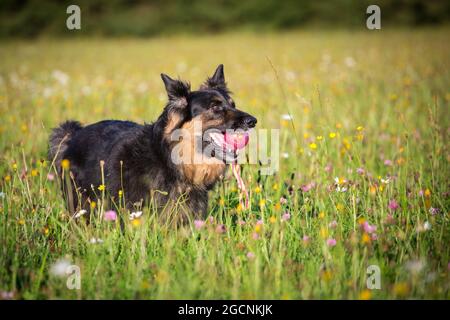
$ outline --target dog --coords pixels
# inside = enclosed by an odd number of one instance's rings
[[[123,201],[124,206],[130,210],[145,203],[155,203],[159,212],[178,216],[182,220],[205,217],[207,213],[208,203],[208,193],[223,176],[227,164],[236,160],[238,149],[242,147],[227,143],[229,131],[242,131],[248,139],[247,132],[256,125],[257,120],[254,116],[237,109],[226,84],[223,64],[217,67],[213,76],[207,78],[197,91],[192,91],[188,82],[173,79],[165,74],[161,75],[168,97],[168,101],[161,115],[153,123],[141,125],[130,121],[108,120],[95,123],[84,127],[77,121],[67,121],[52,131],[49,141],[49,158],[54,165],[60,179],[63,193],[69,211],[74,213],[82,209],[89,211],[90,203],[98,199],[101,192],[107,192],[112,200]],[[174,161],[174,150],[181,155],[198,155],[207,147],[212,151],[198,163],[191,161]],[[202,139],[184,137],[174,141],[173,133],[179,131],[193,133],[196,123],[201,125]]]

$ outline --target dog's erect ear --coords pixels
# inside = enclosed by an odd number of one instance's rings
[[[226,90],[227,86],[226,85],[224,74],[224,68],[223,64],[220,64],[217,68],[213,76],[207,79],[205,83],[201,86],[201,89],[211,88],[212,89],[222,89]]]
[[[190,84],[186,82],[179,80],[175,80],[171,78],[167,75],[162,73],[161,77],[163,81],[168,95],[169,101],[177,103],[180,107],[187,106],[187,98],[189,94],[190,90]]]

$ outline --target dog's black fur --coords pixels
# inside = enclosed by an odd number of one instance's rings
[[[177,207],[176,211],[184,221],[188,214],[192,217],[203,217],[206,213],[208,202],[208,192],[222,175],[225,169],[225,161],[219,160],[209,164],[187,165],[172,163],[171,154],[175,144],[169,137],[175,129],[182,128],[190,130],[193,120],[201,120],[203,132],[211,127],[223,132],[227,129],[248,129],[255,126],[257,120],[250,115],[237,109],[231,97],[224,78],[223,65],[219,65],[214,75],[207,79],[198,91],[191,91],[188,83],[178,80],[174,80],[165,74],[161,74],[168,96],[169,101],[158,119],[151,124],[140,125],[133,122],[109,120],[103,121],[83,127],[78,121],[68,121],[53,130],[50,138],[49,157],[55,164],[59,176],[64,180],[62,184],[68,207],[72,213],[80,209],[88,209],[90,201],[95,201],[99,192],[97,188],[103,182],[99,163],[104,160],[104,179],[107,192],[117,200],[119,191],[122,190],[126,206],[132,209],[136,203],[152,199],[159,207],[172,208],[183,198],[186,206]],[[70,179],[61,166],[61,162],[64,158],[70,161]],[[186,144],[185,148],[193,148],[194,143],[181,141]]]

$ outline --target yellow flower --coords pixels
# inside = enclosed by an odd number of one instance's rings
[[[371,186],[369,189],[370,194],[373,196],[376,194],[377,188],[375,186]]]
[[[431,195],[431,191],[428,189],[426,189],[424,193],[425,197],[430,197]]]
[[[358,218],[357,222],[359,222],[357,223],[361,225],[364,224],[365,220],[366,222],[365,218],[361,217],[359,218]]]
[[[261,199],[259,202],[259,206],[262,208],[264,208],[266,203],[266,200],[265,199]]]
[[[308,139],[309,138],[309,134],[308,133],[304,133],[303,137],[304,135],[304,139]]]
[[[298,150],[297,150],[299,155],[302,155],[304,153],[304,149],[302,148],[298,148]]]
[[[274,206],[274,209],[277,211],[281,210],[281,205],[278,201]]]
[[[313,150],[317,149],[317,144],[315,143],[311,143],[310,142],[309,147]]]
[[[323,140],[323,136],[318,136],[315,138],[319,141]]]
[[[256,224],[254,230],[256,233],[260,233],[262,230],[262,225],[260,224]]]
[[[318,216],[320,219],[324,219],[325,215],[325,212],[321,211]]]
[[[271,216],[269,219],[269,222],[273,224],[276,223],[277,220],[275,216]]]
[[[399,296],[403,297],[407,295],[409,291],[409,287],[407,283],[403,282],[402,282],[394,285],[394,293],[398,296]]]
[[[48,227],[44,227],[43,232],[45,236],[46,234],[46,237],[49,233],[49,228]]]
[[[9,182],[11,180],[11,176],[10,175],[6,175],[4,179],[6,181],[4,182]]]
[[[365,128],[363,126],[359,126],[356,128],[357,131],[361,131]]]
[[[24,225],[25,224],[25,220],[22,218],[18,220],[18,224],[20,225]]]
[[[329,132],[329,136],[332,140],[333,139],[336,137],[336,133],[335,132],[331,132],[330,134]]]
[[[343,204],[339,203],[336,205],[336,208],[338,212],[342,212],[344,209],[345,208]]]
[[[36,177],[38,174],[38,170],[34,169],[31,171],[31,176]]]
[[[13,170],[16,171],[18,167],[16,163],[15,162],[12,166]]]
[[[118,192],[118,196],[121,197],[123,196],[123,190],[119,190]]]
[[[237,213],[242,212],[243,208],[242,204],[240,203],[239,203],[236,208],[236,211],[239,212]]]
[[[274,191],[278,190],[278,184],[276,183],[274,183],[272,188]]]
[[[338,129],[342,128],[342,124],[341,123],[337,123],[336,126],[337,130]]]
[[[132,226],[135,227],[139,227],[141,224],[141,219],[139,218],[135,218],[137,219],[133,219],[131,222]]]
[[[258,186],[256,186],[254,190],[255,193],[259,194],[261,192],[261,188]]]
[[[70,161],[67,159],[63,159],[61,162],[61,164],[62,168],[66,170],[70,168]]]
[[[364,135],[363,134],[359,134],[356,136],[357,140],[362,141],[364,137]]]
[[[361,241],[363,244],[367,244],[370,243],[371,239],[369,235],[366,233],[365,232],[362,236]]]
[[[100,191],[104,191],[105,189],[105,185],[101,184],[100,186],[99,184],[98,190]]]
[[[366,289],[362,291],[361,292],[359,295],[359,299],[362,300],[370,300],[372,295],[370,290]]]
[[[90,207],[91,209],[95,209],[96,207],[96,202],[95,201],[91,201],[90,203]]]
[[[327,228],[323,227],[321,227],[320,231],[320,235],[323,239],[327,238],[329,233]]]
[[[222,198],[220,198],[219,201],[219,205],[223,207],[225,204],[225,200]]]

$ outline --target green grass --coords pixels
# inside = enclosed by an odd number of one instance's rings
[[[15,299],[79,298],[84,299],[122,298],[163,299],[167,298],[318,299],[357,299],[430,298],[449,299],[450,240],[448,167],[450,156],[448,147],[450,87],[448,29],[346,33],[346,32],[299,32],[267,35],[231,34],[214,37],[180,37],[145,40],[43,40],[35,42],[3,42],[0,47],[0,189],[0,292],[12,292]],[[159,74],[163,72],[189,80],[196,88],[219,63],[224,63],[226,77],[238,107],[258,116],[258,128],[280,128],[280,152],[289,154],[280,160],[280,170],[274,175],[262,177],[258,185],[258,165],[244,166],[244,179],[251,190],[252,210],[239,210],[236,183],[230,176],[210,194],[210,210],[205,227],[197,231],[193,223],[177,229],[160,222],[151,208],[146,208],[139,224],[130,222],[126,213],[120,213],[125,226],[97,219],[88,225],[69,216],[60,194],[58,182],[47,180],[47,174],[53,171],[49,162],[45,162],[49,130],[65,119],[76,119],[88,124],[105,118],[128,119],[141,123],[155,119],[166,101]],[[65,277],[57,277],[49,271],[60,258],[81,267],[81,290],[67,290]],[[368,291],[366,287],[366,267],[377,264],[381,270],[381,289]],[[362,229],[364,221],[377,227],[375,240]],[[66,84],[54,78],[55,69],[69,75]],[[340,177],[347,192],[336,192],[334,177]],[[282,120],[281,115],[291,113],[293,122]],[[225,233],[215,232],[218,224],[225,224]],[[392,200],[400,205],[395,211],[388,207]],[[328,239],[336,239],[336,247],[327,246]],[[285,211],[291,213],[288,221],[281,220]],[[91,243],[91,238],[101,238],[103,243]],[[299,189],[312,183],[309,192]],[[97,218],[100,206],[92,210]]]

